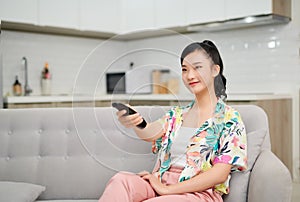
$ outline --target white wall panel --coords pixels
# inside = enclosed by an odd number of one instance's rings
[[[38,5],[37,0],[28,0],[24,1],[16,0],[0,0],[0,19],[3,20],[15,22],[14,21],[25,23],[28,23],[37,24],[38,20]]]
[[[38,16],[39,24],[43,26],[44,25],[59,27],[78,29],[79,27],[79,0],[62,0],[64,1],[58,0],[38,0],[38,4],[39,8],[38,9],[39,13]]]
[[[98,45],[101,44],[98,51],[90,57],[87,63],[91,72],[96,71],[100,68],[125,69],[129,69],[129,62],[134,62],[136,66],[166,66],[174,68],[174,74],[180,75],[180,69],[179,58],[182,50],[185,46],[193,41],[201,41],[205,39],[210,39],[215,41],[221,52],[224,61],[225,67],[224,71],[228,80],[228,91],[231,93],[263,93],[265,92],[270,93],[288,92],[293,86],[300,85],[300,62],[299,51],[300,43],[299,28],[292,24],[287,25],[270,26],[239,30],[210,33],[198,33],[186,35],[177,35],[124,42],[117,41],[113,42],[110,41],[106,42],[100,40],[27,33],[2,31],[1,39],[3,54],[3,80],[4,89],[3,93],[11,92],[11,86],[14,80],[15,74],[19,75],[21,82],[24,84],[23,78],[24,70],[21,63],[21,58],[27,55],[29,66],[29,71],[30,85],[34,90],[34,94],[39,94],[39,76],[45,61],[49,62],[51,71],[53,71],[53,89],[56,94],[63,93],[70,93],[74,80],[82,62],[86,59],[87,55]],[[103,82],[102,86],[98,86],[104,93],[105,86]],[[82,85],[82,88],[89,89],[90,85]],[[274,43],[275,47],[269,47],[269,43]],[[181,91],[185,93],[183,85]],[[90,81],[87,75],[86,81]]]

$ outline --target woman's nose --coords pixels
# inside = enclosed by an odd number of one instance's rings
[[[195,74],[194,70],[189,70],[187,76],[188,79],[190,80],[195,78]]]

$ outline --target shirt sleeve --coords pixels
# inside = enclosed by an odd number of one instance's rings
[[[238,112],[237,111],[229,112],[233,114],[227,115],[225,119],[228,118],[225,122],[225,127],[221,134],[221,135],[215,157],[212,164],[220,163],[224,163],[233,165],[231,171],[242,171],[247,169],[247,139],[246,134],[245,127]]]

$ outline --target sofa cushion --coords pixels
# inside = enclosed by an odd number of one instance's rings
[[[0,181],[0,201],[11,202],[31,202],[35,201],[38,197],[45,189],[45,187],[39,185],[27,183],[17,182],[4,181]]]
[[[251,132],[247,134],[247,155],[248,161],[247,166],[249,167],[246,169],[251,171],[258,156],[262,150],[262,145],[264,141],[265,137],[267,133],[267,129],[263,128],[262,129],[256,130]]]
[[[229,194],[224,196],[224,202],[233,202],[237,201],[242,202],[246,202],[247,200],[248,184],[250,176],[250,173],[258,156],[261,151],[261,147],[265,138],[267,131],[264,127],[263,129],[256,130],[249,133],[247,133],[247,148],[248,166],[247,170],[243,172],[236,172],[232,173],[232,177],[230,181],[230,192]]]

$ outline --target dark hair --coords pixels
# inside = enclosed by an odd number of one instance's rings
[[[215,77],[214,81],[215,93],[218,98],[225,99],[227,98],[226,89],[226,79],[224,75],[223,76],[223,71],[224,67],[223,66],[223,62],[219,52],[217,48],[213,42],[208,40],[204,40],[203,42],[195,42],[187,46],[183,51],[181,55],[180,61],[182,66],[184,58],[189,54],[197,50],[201,50],[205,51],[208,56],[209,56],[214,64],[220,66],[220,70],[219,74]]]

